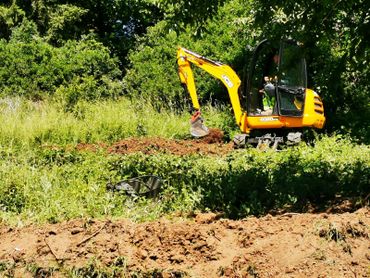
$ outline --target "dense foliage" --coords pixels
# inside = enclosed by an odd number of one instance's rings
[[[365,146],[355,146],[339,138],[325,138],[317,142],[316,148],[303,146],[281,152],[259,152],[255,150],[246,150],[236,151],[226,156],[218,157],[194,155],[180,157],[166,154],[148,156],[141,153],[128,155],[107,155],[103,150],[96,152],[80,152],[66,149],[50,148],[34,149],[20,154],[10,149],[1,148],[0,181],[0,218],[6,221],[17,220],[46,221],[53,222],[78,217],[125,216],[137,220],[149,220],[176,211],[191,212],[195,210],[206,210],[221,211],[230,217],[243,217],[250,214],[260,214],[275,210],[305,210],[309,208],[319,209],[336,199],[356,197],[360,207],[369,191],[370,163],[369,148]],[[145,199],[136,200],[119,193],[113,193],[106,190],[107,183],[147,174],[158,175],[163,181],[163,190],[158,200],[153,202]]]
[[[25,20],[21,25],[13,29],[10,41],[0,40],[0,97],[19,96],[24,96],[31,99],[44,99],[49,95],[55,95],[66,103],[66,107],[73,105],[80,99],[93,100],[105,97],[117,97],[121,91],[121,82],[117,79],[120,75],[116,60],[110,57],[109,50],[93,38],[85,37],[78,41],[69,41],[62,47],[57,48],[50,45],[40,37],[34,24]]]
[[[233,217],[239,217],[251,214],[260,214],[274,209],[278,210],[286,208],[304,209],[309,206],[316,207],[325,205],[326,201],[336,198],[355,196],[365,196],[370,189],[370,163],[369,149],[365,146],[357,147],[353,146],[346,140],[331,138],[325,138],[317,143],[315,150],[307,146],[286,150],[279,153],[274,152],[264,153],[254,150],[234,152],[224,157],[217,158],[196,156],[182,157],[176,157],[163,155],[147,157],[140,154],[124,157],[118,157],[113,160],[113,169],[117,170],[121,177],[142,175],[151,173],[159,176],[169,184],[174,198],[182,198],[182,191],[186,190],[194,194],[184,195],[188,198],[195,194],[198,199],[191,199],[198,208],[224,212]],[[183,200],[184,204],[190,200]]]
[[[46,95],[63,95],[67,104],[74,104],[79,99],[95,99],[126,94],[135,99],[141,98],[154,104],[157,110],[167,107],[183,110],[189,101],[178,82],[175,57],[176,48],[181,45],[205,56],[231,65],[243,80],[252,48],[263,38],[278,39],[282,37],[295,39],[303,43],[309,66],[310,87],[314,88],[324,99],[327,118],[326,130],[348,133],[363,142],[370,142],[369,57],[370,18],[368,1],[315,1],[308,3],[304,1],[216,0],[206,1],[141,0],[137,1],[51,0],[24,1],[16,0],[7,0],[0,3],[1,72],[0,80],[2,95],[24,95],[39,98]],[[228,103],[226,92],[219,83],[203,72],[196,70],[198,89],[203,103],[210,101]]]

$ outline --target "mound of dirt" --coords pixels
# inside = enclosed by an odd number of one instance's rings
[[[224,141],[224,133],[220,129],[210,128],[209,130],[209,134],[206,136],[197,140],[200,142],[203,142],[207,144],[223,143]]]
[[[173,220],[162,219],[154,222],[137,224],[127,220],[105,221],[91,221],[75,220],[59,224],[26,227],[15,229],[4,226],[0,227],[0,261],[2,268],[0,275],[6,271],[4,266],[12,266],[13,277],[27,277],[31,265],[36,269],[48,272],[52,266],[53,273],[62,273],[62,270],[73,268],[80,273],[86,273],[94,270],[86,266],[94,259],[106,268],[113,268],[124,276],[133,273],[151,273],[150,277],[308,277],[368,277],[370,261],[370,242],[369,238],[370,212],[368,208],[363,208],[353,213],[335,214],[301,214],[289,213],[277,216],[268,215],[260,218],[252,217],[237,221],[221,219],[221,215],[211,214],[201,214],[186,220],[177,219]]]
[[[109,153],[113,153],[126,154],[140,152],[147,154],[164,153],[178,155],[185,155],[198,153],[199,154],[225,154],[231,151],[233,147],[232,144],[212,144],[203,142],[206,139],[190,140],[174,140],[159,138],[131,138],[122,140],[114,144],[107,149]]]
[[[196,154],[219,155],[227,154],[233,150],[233,143],[224,143],[224,135],[222,131],[218,129],[210,129],[210,134],[202,138],[182,140],[170,139],[166,139],[158,137],[135,137],[121,140],[108,147],[106,143],[92,144],[85,144],[81,143],[76,146],[76,149],[80,151],[95,151],[100,148],[107,149],[108,153],[127,154],[141,152],[145,154],[165,153],[169,154],[180,155]]]

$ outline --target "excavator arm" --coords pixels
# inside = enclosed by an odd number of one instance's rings
[[[200,106],[196,90],[195,82],[191,66],[192,64],[204,70],[219,80],[224,84],[228,91],[236,122],[242,130],[246,130],[245,123],[246,125],[246,113],[242,111],[242,109],[239,98],[239,89],[241,82],[239,78],[232,68],[219,62],[216,62],[202,56],[184,48],[179,47],[177,51],[177,55],[178,71],[181,82],[190,95],[194,109],[197,111],[193,120],[200,115]]]

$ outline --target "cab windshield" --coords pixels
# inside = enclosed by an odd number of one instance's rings
[[[280,75],[279,76],[279,85],[288,87],[293,88],[306,88],[307,81],[306,74],[306,67],[305,60],[302,55],[302,50],[294,44],[287,42],[282,42],[281,51],[281,58],[279,68]]]
[[[305,90],[307,82],[306,67],[305,59],[302,54],[302,49],[294,43],[286,42],[281,42],[280,56],[281,58],[279,66],[278,85],[278,98],[280,115],[287,116],[295,116],[299,117],[303,115],[304,106]]]

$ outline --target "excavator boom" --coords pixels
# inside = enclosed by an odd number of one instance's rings
[[[204,70],[219,80],[224,84],[228,91],[236,122],[238,126],[242,126],[246,115],[242,110],[239,98],[239,89],[241,82],[238,76],[230,66],[209,59],[179,46],[177,53],[178,72],[181,82],[187,90],[192,100],[193,108],[197,111],[200,111],[200,107],[198,97],[196,91],[195,81],[191,67],[192,64]],[[199,115],[199,112],[196,114]]]

